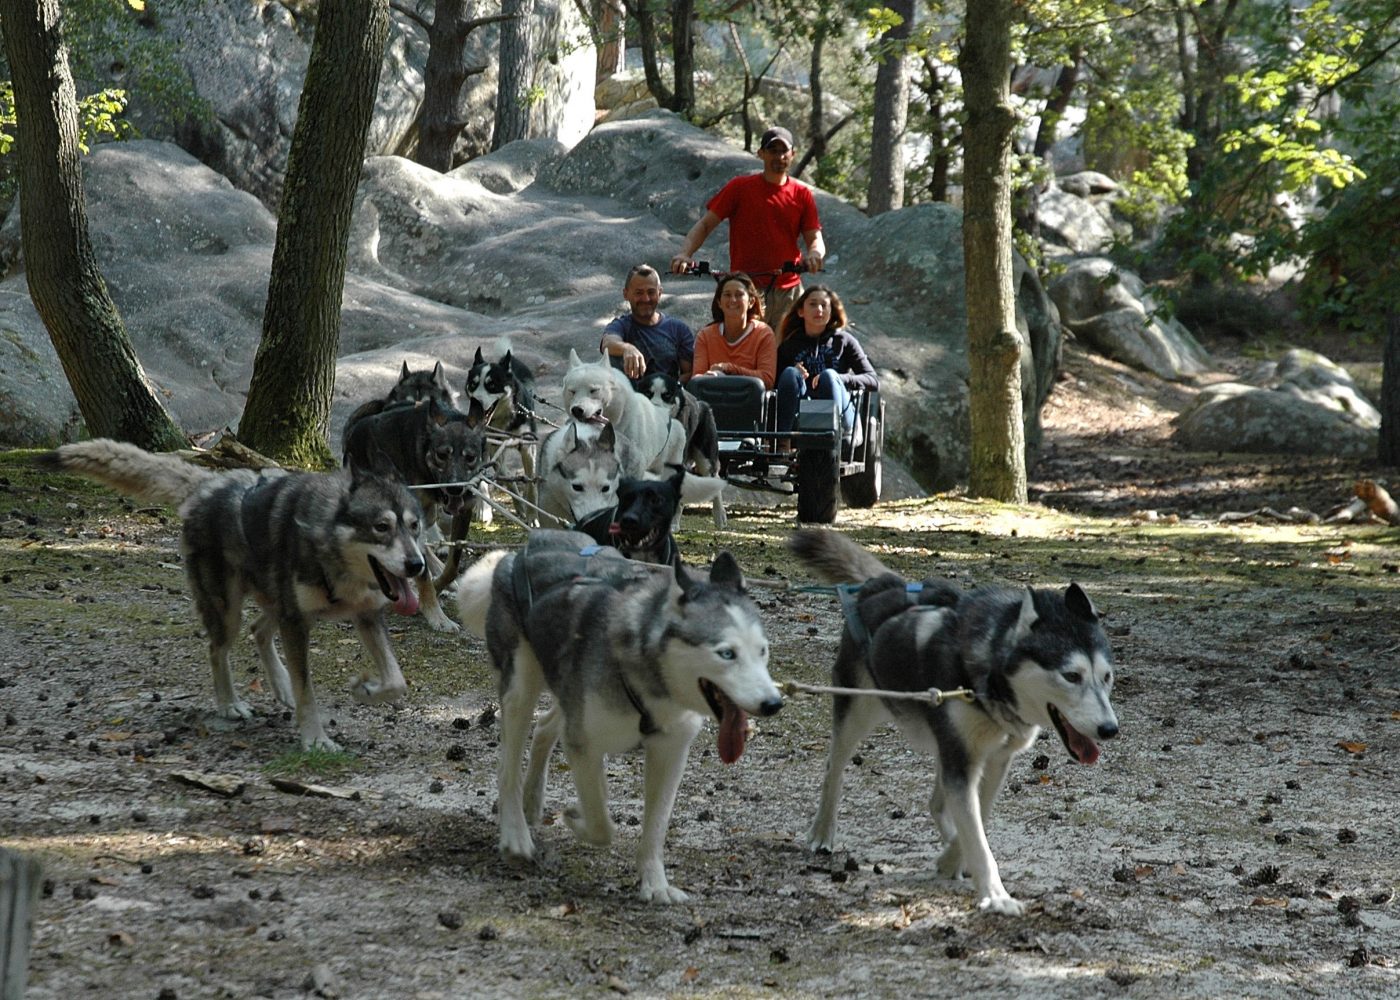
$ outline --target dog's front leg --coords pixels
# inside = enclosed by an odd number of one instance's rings
[[[645,745],[644,783],[645,792],[642,834],[637,853],[637,859],[640,877],[640,897],[644,902],[667,903],[682,903],[688,901],[688,894],[668,884],[663,861],[664,841],[690,746],[702,722],[698,715],[692,720],[677,724],[671,731],[649,737]]]
[[[268,613],[262,613],[253,624],[252,634],[269,686],[277,701],[288,708],[295,708],[296,702],[286,667],[277,651],[274,639],[277,629],[276,617]]]
[[[279,623],[279,632],[285,653],[295,706],[295,715],[303,750],[318,750],[337,753],[341,748],[324,731],[315,698],[314,689],[309,667],[309,631],[304,621],[294,618],[284,618]]]
[[[383,614],[379,613],[357,616],[354,620],[356,632],[378,671],[376,678],[363,675],[355,680],[350,687],[350,694],[358,702],[364,704],[375,704],[399,701],[406,692],[406,683],[389,641],[383,620]]]
[[[1017,917],[1024,913],[1024,905],[1010,896],[1001,881],[998,868],[987,840],[981,816],[981,805],[974,785],[960,779],[944,784],[945,806],[957,830],[956,845],[960,850],[964,865],[975,885],[979,910]]]
[[[859,744],[873,729],[884,716],[884,711],[877,699],[867,696],[835,696],[833,702],[833,732],[817,809],[808,832],[807,845],[810,851],[830,851],[834,850],[836,822],[844,781],[844,770],[854,755]]]
[[[502,686],[500,752],[497,774],[499,825],[499,850],[503,856],[528,860],[534,857],[534,846],[524,811],[522,792],[522,755],[526,738],[543,685],[543,674],[534,652],[528,644],[521,642],[513,656],[509,678]]]
[[[415,581],[418,590],[423,617],[430,627],[435,631],[453,634],[460,631],[460,626],[447,617],[442,608],[434,578],[431,572],[426,569]]]

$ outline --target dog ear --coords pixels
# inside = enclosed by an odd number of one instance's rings
[[[405,359],[402,363],[399,379],[402,382],[408,380],[412,375]]]
[[[478,345],[475,352],[473,363],[473,367],[484,363],[484,356],[481,347]]]
[[[1018,642],[1028,633],[1038,620],[1039,616],[1035,609],[1034,594],[1031,587],[1025,588],[1017,623],[1013,631],[1014,640]]]
[[[583,363],[576,350],[571,347],[569,352],[568,367],[570,370],[582,366]]]
[[[435,364],[432,374],[432,380],[435,385],[450,392],[450,384],[447,378],[441,361],[439,360]]]
[[[390,456],[376,443],[372,443],[366,462],[352,458],[349,465],[351,476],[352,489],[357,487],[370,477],[375,477],[395,482],[403,482],[402,475]]]
[[[509,373],[512,363],[512,353],[509,349],[505,351],[499,364]]]
[[[614,427],[611,423],[606,423],[599,433],[596,443],[598,448],[611,452],[616,450],[616,433]]]
[[[710,579],[711,584],[727,588],[740,593],[744,592],[744,579],[742,571],[732,554],[727,550],[721,550],[717,555],[711,568]]]
[[[574,421],[570,420],[567,424],[563,432],[566,436],[564,440],[565,451],[575,451],[583,447],[582,442],[578,439],[577,425]]]
[[[1077,583],[1071,582],[1064,595],[1067,608],[1074,617],[1090,622],[1097,622],[1103,617],[1094,607],[1091,600],[1087,594]]]

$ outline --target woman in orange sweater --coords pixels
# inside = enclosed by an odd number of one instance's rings
[[[711,375],[735,375],[757,377],[763,381],[765,389],[773,388],[776,376],[776,340],[773,330],[763,320],[763,299],[751,278],[744,273],[733,273],[718,282],[712,304],[713,322],[698,331],[695,341],[693,371],[696,378]]]

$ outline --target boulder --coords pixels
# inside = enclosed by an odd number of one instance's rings
[[[1104,213],[1087,199],[1058,188],[1051,188],[1040,195],[1038,205],[1038,220],[1042,236],[1047,242],[1063,248],[1073,254],[1096,254],[1111,248],[1115,238],[1115,233]]]
[[[549,140],[519,142],[443,176],[395,155],[366,161],[352,219],[330,435],[333,447],[350,408],[390,387],[404,361],[414,368],[440,359],[459,390],[476,347],[492,351],[503,337],[536,372],[546,417],[571,347],[591,354],[604,324],[624,309],[620,286],[629,267],[644,259],[663,269],[707,200],[729,177],[758,168],[757,159],[663,111],[600,126],[569,151]],[[241,413],[262,322],[276,223],[263,205],[171,144],[145,141],[100,147],[84,161],[90,225],[99,262],[146,372],[188,433],[235,425]],[[889,415],[887,453],[912,469],[924,489],[945,489],[966,478],[968,458],[967,360],[960,214],[944,204],[901,209],[872,220],[839,199],[818,191],[831,265],[820,278],[843,298],[856,331],[880,371]],[[25,427],[3,432],[8,443],[50,443],[74,431],[73,402],[56,359],[29,303],[20,259],[0,283],[0,323],[20,332],[0,352],[0,392],[11,398],[37,384],[54,387],[37,412],[24,411]],[[1023,340],[1022,390],[1029,448],[1039,440],[1039,411],[1052,383],[1061,345],[1056,309],[1030,270],[1017,262],[1018,330]],[[709,276],[666,276],[662,309],[695,326],[707,322],[715,284]],[[18,212],[0,228],[0,257],[18,258]],[[727,262],[725,231],[713,235],[704,253],[721,269]]]
[[[1064,272],[1049,285],[1049,295],[1057,307],[1063,327],[1097,351],[1110,358],[1170,380],[1183,380],[1210,370],[1210,356],[1180,322],[1162,313],[1139,277],[1104,258],[1085,258],[1070,261]]]
[[[1175,420],[1173,440],[1183,448],[1196,451],[1330,455],[1361,458],[1376,456],[1381,415],[1357,388],[1343,367],[1311,351],[1291,351],[1278,362],[1255,374],[1256,383],[1228,382],[1207,387]]]

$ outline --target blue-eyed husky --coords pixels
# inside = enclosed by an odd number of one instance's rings
[[[894,720],[914,748],[935,756],[939,772],[929,806],[945,844],[937,869],[944,877],[972,877],[980,910],[1019,916],[1025,908],[1004,889],[984,828],[1013,756],[1031,746],[1042,727],[1053,727],[1071,758],[1086,766],[1098,761],[1098,741],[1116,736],[1119,727],[1110,700],[1114,668],[1109,644],[1087,594],[1075,583],[1063,591],[985,588],[964,593],[945,583],[908,585],[863,548],[835,531],[809,529],[796,532],[788,542],[792,551],[827,581],[865,583],[845,594],[846,623],[833,672],[833,686],[907,692],[967,688],[976,693],[972,703],[954,700],[939,705],[875,696],[837,695],[833,707],[833,736],[818,808],[807,839],[811,850],[831,850],[844,770],[863,738],[880,722]]]
[[[295,473],[277,469],[259,473],[244,469],[216,472],[166,454],[152,454],[130,444],[100,439],[66,445],[38,457],[41,467],[86,476],[146,502],[176,504],[183,522],[181,547],[193,603],[207,633],[218,715],[232,719],[249,718],[253,710],[235,691],[229,651],[239,631],[245,597],[255,598],[263,613],[251,628],[270,689],[281,703],[294,710],[304,749],[339,749],[322,728],[309,667],[310,628],[318,619],[350,620],[377,670],[354,681],[350,692],[357,701],[369,703],[398,700],[407,690],[384,624],[386,606],[409,616],[419,609],[411,580],[425,571],[420,541],[422,514],[420,504],[381,455],[370,470],[358,465],[339,473]],[[285,666],[273,643],[279,635],[287,661]]]
[[[665,835],[690,745],[708,715],[717,720],[719,758],[730,764],[744,753],[748,714],[772,715],[783,701],[767,670],[769,642],[733,557],[721,551],[706,580],[693,577],[683,569],[640,565],[576,532],[536,530],[520,552],[490,552],[465,572],[458,592],[464,625],[485,640],[501,686],[501,754],[498,773],[500,851],[507,856],[531,859],[535,850],[528,823],[541,819],[547,758],[558,739],[563,741],[579,800],[563,814],[568,827],[586,844],[608,845],[614,830],[607,808],[604,757],[642,746],[645,751],[645,801],[638,859],[641,898],[660,903],[684,901],[687,895],[667,882],[662,855]],[[530,754],[528,778],[522,787],[521,758],[530,721],[545,684],[554,697],[553,708],[539,721]]]

